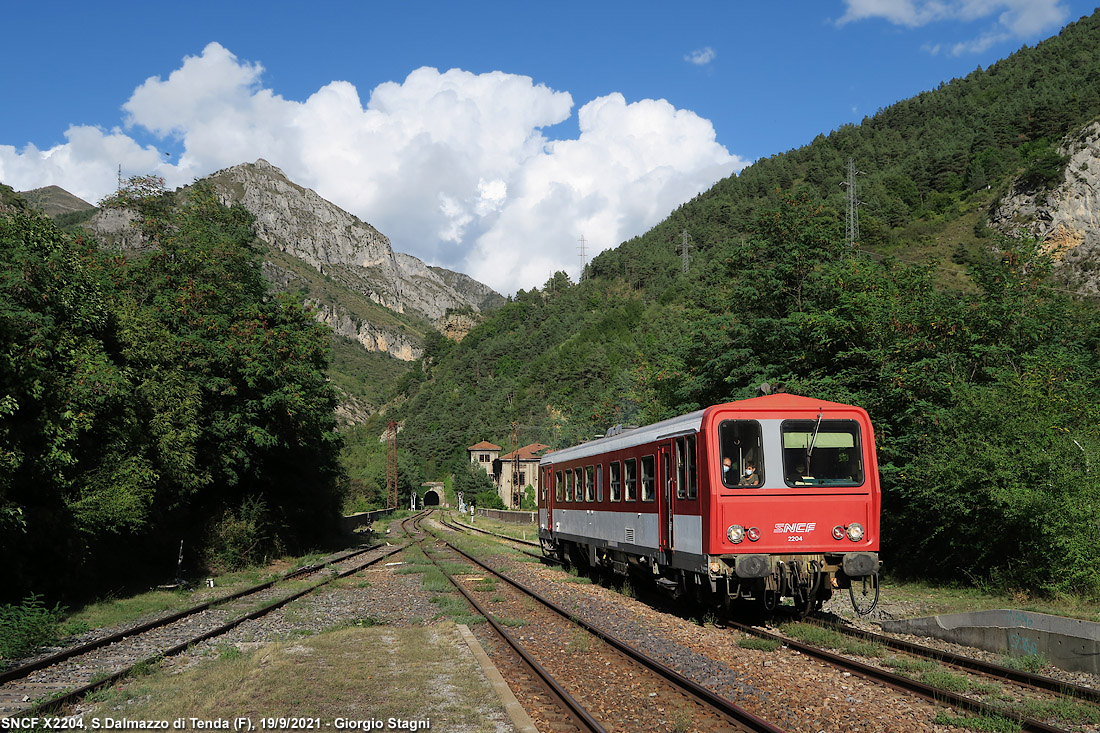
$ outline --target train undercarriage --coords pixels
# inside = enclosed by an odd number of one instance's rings
[[[853,607],[861,616],[870,613],[878,603],[878,553],[771,555],[743,555],[685,556],[663,551],[653,553],[635,552],[576,541],[544,539],[542,545],[544,554],[584,572],[597,572],[628,578],[640,583],[651,583],[674,599],[689,599],[700,605],[713,607],[731,615],[746,613],[770,613],[789,603],[799,615],[804,616],[821,609],[837,590],[848,590]]]

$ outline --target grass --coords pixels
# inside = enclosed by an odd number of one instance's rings
[[[464,598],[457,594],[437,594],[431,598],[431,602],[440,607],[440,612],[436,618],[448,618],[455,623],[464,624],[468,626],[484,622],[486,620],[472,609]]]
[[[317,717],[330,725],[334,719],[431,720],[432,729],[495,732],[507,717],[492,690],[482,683],[474,661],[463,649],[452,624],[413,628],[378,627],[345,629],[300,640],[269,644],[234,658],[211,657],[180,673],[158,671],[137,681],[129,682],[96,699],[94,707],[82,714],[87,726],[93,718],[118,717],[117,708],[124,708],[126,719],[156,720],[194,717],[206,720],[248,717],[258,726],[261,717]]]
[[[942,710],[937,712],[933,720],[933,724],[950,726],[969,730],[982,731],[992,733],[1016,733],[1021,730],[1020,724],[1013,720],[996,716],[974,716],[956,717]]]
[[[572,630],[571,637],[566,647],[567,651],[575,653],[582,653],[588,651],[591,643],[592,634],[579,627]]]
[[[1040,654],[1029,654],[1021,656],[1003,655],[1000,660],[1000,664],[1008,668],[1033,674],[1037,674],[1041,672],[1048,663],[1045,657]]]
[[[1062,697],[1056,700],[1026,700],[1019,707],[1020,711],[1029,718],[1041,720],[1053,719],[1078,725],[1090,725],[1094,727],[1100,722],[1100,708],[1082,701],[1067,697]]]
[[[496,617],[496,621],[501,625],[507,627],[521,627],[526,625],[529,623],[524,619],[514,618]]]
[[[884,578],[881,589],[883,597],[902,599],[913,605],[912,616],[933,615],[1002,608],[1043,613],[1087,620],[1100,621],[1095,599],[1063,596],[1052,598],[1036,598],[1026,592],[1002,593],[989,592],[979,587],[967,587],[956,585],[941,585],[918,582],[900,582]]]
[[[786,635],[810,645],[838,650],[844,653],[856,656],[871,657],[881,657],[884,653],[883,647],[878,644],[858,640],[838,632],[812,624],[800,623],[789,623],[781,626],[781,631]]]
[[[69,613],[61,625],[62,634],[78,634],[93,629],[120,626],[184,609],[210,598],[204,585],[195,590],[177,589],[156,589],[123,597],[108,597],[85,605]],[[310,553],[299,557],[284,558],[268,567],[260,568],[251,568],[215,576],[217,596],[225,595],[233,591],[277,579],[288,569],[292,570],[319,563],[325,556],[317,553]]]
[[[746,637],[738,642],[738,646],[741,648],[759,650],[761,651],[774,652],[783,645],[780,641],[773,639],[768,639],[756,637]]]

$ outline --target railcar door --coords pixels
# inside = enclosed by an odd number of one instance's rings
[[[673,523],[674,519],[673,489],[674,475],[672,460],[672,449],[671,440],[660,447],[660,465],[658,470],[660,479],[660,493],[658,499],[659,545],[661,550],[669,552],[673,549],[674,543]]]
[[[541,489],[539,506],[540,512],[540,527],[552,533],[553,529],[553,508],[555,496],[555,488],[553,480],[553,472],[552,467],[547,466],[543,468],[542,484]]]

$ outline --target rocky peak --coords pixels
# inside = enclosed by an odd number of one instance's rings
[[[438,268],[430,267],[413,256],[394,252],[388,238],[372,226],[321,197],[315,192],[291,182],[280,169],[261,159],[254,163],[238,165],[215,173],[209,179],[225,203],[239,203],[254,215],[259,238],[272,247],[307,262],[321,273],[399,313],[414,312],[437,324],[449,309],[471,308],[477,311],[496,294],[486,286],[466,278],[480,287],[455,288]]]

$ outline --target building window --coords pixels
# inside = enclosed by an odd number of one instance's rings
[[[479,454],[479,461],[483,463],[487,463],[491,461],[489,454],[485,453],[481,453],[483,454]]]

